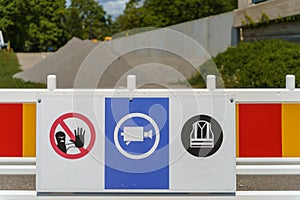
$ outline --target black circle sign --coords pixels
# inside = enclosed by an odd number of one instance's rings
[[[188,120],[184,125],[181,132],[181,139],[184,147],[188,152],[194,156],[199,157],[208,157],[216,153],[222,144],[223,138],[223,132],[221,127],[219,123],[213,118],[209,116],[205,115],[196,115]]]

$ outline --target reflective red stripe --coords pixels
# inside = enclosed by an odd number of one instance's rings
[[[282,155],[281,117],[281,104],[240,104],[239,107],[239,157],[281,157]]]
[[[3,157],[22,157],[22,104],[0,104],[0,156]]]

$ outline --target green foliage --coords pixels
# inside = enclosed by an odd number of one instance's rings
[[[28,26],[26,22],[26,17],[28,5],[28,1],[18,0],[13,0],[15,1],[7,0],[0,0],[0,26],[6,40],[14,41],[12,47],[16,50],[20,50],[23,48],[27,36],[26,31],[28,28]],[[26,35],[25,37],[23,36]]]
[[[55,51],[73,37],[78,37],[82,39],[98,39],[103,40],[105,36],[110,36],[130,29],[148,27],[162,27],[213,15],[233,10],[237,7],[237,0],[169,0],[129,0],[123,15],[119,16],[114,22],[111,17],[107,15],[99,3],[99,0],[70,0],[70,6],[66,8],[66,0],[0,0],[0,28],[4,34],[5,41],[11,41],[11,47],[16,51],[27,51],[31,52],[42,51],[47,51],[50,47]]]
[[[222,73],[221,75],[213,59],[208,59],[204,64],[199,67],[199,72],[198,72],[192,76],[189,80],[189,82],[193,87],[200,88],[205,88],[206,86],[205,80],[206,80],[207,75],[215,75],[216,77],[216,83],[218,88],[224,88],[224,83],[222,77]]]
[[[255,22],[248,14],[244,13],[245,20],[242,21],[242,25],[246,28],[254,29],[257,28],[263,27],[274,24],[289,22],[295,22],[300,20],[300,15],[291,16],[285,17],[283,18],[279,15],[277,19],[271,20],[270,19],[268,15],[262,11],[261,16],[258,21],[259,22]]]
[[[242,23],[244,26],[253,27],[256,25],[255,21],[248,15],[245,13],[244,14],[245,20],[242,21]]]
[[[0,0],[0,26],[6,39],[11,41],[12,48],[16,51],[46,51],[48,47],[52,46],[55,49],[62,45],[63,39],[62,19],[65,13],[65,0],[54,0],[50,1],[46,0]]]
[[[16,55],[13,53],[5,51],[0,51],[0,88],[45,88],[45,84],[38,84],[30,82],[24,82],[23,80],[14,78],[12,76],[16,73],[22,71],[19,67],[18,61]]]
[[[65,25],[66,31],[68,38],[75,37],[73,36],[83,39],[102,39],[110,33],[109,30],[107,21],[105,17],[106,13],[98,2],[94,0],[72,0],[70,7],[67,10],[66,21]]]
[[[262,23],[266,25],[270,23],[270,19],[267,15],[267,14],[263,12],[259,21],[259,23]]]
[[[192,20],[233,10],[237,7],[237,0],[184,0],[186,1],[178,0],[130,0],[127,4],[123,15],[119,16],[116,20],[113,25],[113,29],[116,30],[123,31],[135,28],[146,27],[163,27]]]
[[[69,8],[66,8],[66,0],[0,0],[0,29],[4,34],[5,41],[10,41],[14,51],[27,51],[31,52],[42,51],[47,51],[50,46],[54,51],[63,45],[73,37],[78,37],[82,39],[86,39],[90,38],[90,34],[94,38],[100,39],[110,33],[107,21],[105,17],[105,12],[99,4],[97,0],[73,0]],[[91,25],[92,25],[92,29],[90,30]]]
[[[50,1],[46,0],[30,0],[29,3],[30,8],[28,12],[33,16],[27,16],[28,22],[29,22],[28,37],[25,44],[25,50],[30,51],[46,51],[51,46],[55,49],[62,45],[63,33],[62,20],[66,12],[65,7],[65,0],[54,0]]]
[[[224,82],[226,88],[276,88],[285,87],[285,76],[288,74],[292,74],[296,76],[296,87],[300,87],[300,45],[282,40],[261,40],[263,41],[249,42],[242,42],[236,47],[230,47],[224,52],[219,54],[213,59],[218,68]],[[196,87],[203,87],[204,85],[201,77],[196,75],[190,80],[192,85]]]

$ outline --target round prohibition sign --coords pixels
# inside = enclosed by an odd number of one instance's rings
[[[88,118],[81,114],[77,113],[67,113],[60,116],[60,117],[55,120],[50,130],[50,141],[51,145],[56,153],[65,158],[70,159],[76,159],[80,158],[84,156],[90,152],[95,142],[95,129],[92,123]],[[89,129],[90,133],[90,142],[86,148],[83,147],[79,148],[80,153],[74,154],[68,154],[61,151],[57,146],[55,140],[55,134],[56,128],[57,128],[59,124],[64,130],[69,137],[73,140],[75,140],[75,136],[73,134],[71,130],[68,126],[64,121],[65,120],[70,118],[76,118],[81,120],[86,123]]]

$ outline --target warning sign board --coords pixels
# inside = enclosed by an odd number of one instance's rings
[[[103,171],[101,163],[103,159],[102,155],[104,151],[101,136],[101,129],[96,119],[101,120],[104,112],[101,108],[101,100],[96,108],[90,107],[89,96],[80,94],[75,97],[71,94],[49,93],[38,95],[39,100],[37,104],[37,170],[37,192],[69,192],[74,191],[78,192],[99,191],[99,188],[103,188]],[[95,113],[96,109],[97,115]]]
[[[93,125],[89,119],[83,115],[79,113],[66,113],[57,118],[53,124],[50,130],[50,141],[53,148],[56,153],[65,158],[70,159],[77,159],[82,157],[89,153],[93,146],[95,142],[95,129]],[[87,130],[81,127],[70,127],[74,124],[74,120],[80,120],[85,123],[88,128]],[[71,126],[66,123],[68,120],[72,120]],[[73,148],[77,149],[77,154],[76,152],[70,153],[71,150],[75,150]],[[90,139],[86,145],[86,139],[89,135]],[[60,125],[61,131],[59,128]],[[72,131],[74,128],[74,132]],[[69,140],[66,138],[70,138]]]
[[[154,91],[150,93],[135,91],[133,98],[129,99],[126,95],[114,96],[111,90],[97,90],[93,93],[74,91],[66,93],[60,91],[42,94],[38,95],[37,113],[37,192],[46,194],[59,192],[71,194],[84,193],[94,194],[101,193],[155,193],[182,194],[197,193],[234,195],[236,186],[235,157],[235,104],[233,100],[233,95],[226,95],[219,93],[191,93],[187,91],[176,90],[171,93],[164,90]]]

